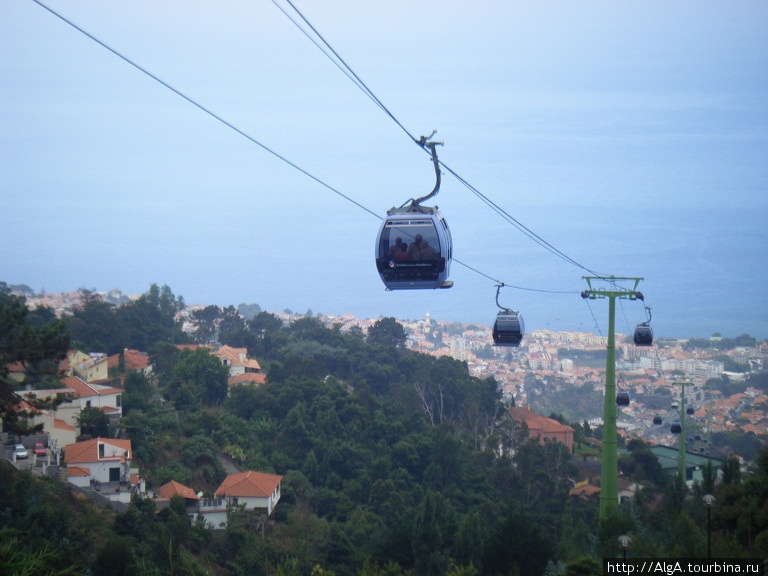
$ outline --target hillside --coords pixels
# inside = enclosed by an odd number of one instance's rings
[[[1,528],[23,555],[4,553],[9,562],[40,562],[64,575],[91,569],[93,574],[392,574],[565,574],[586,562],[597,575],[596,560],[619,553],[615,544],[618,534],[630,533],[636,556],[694,557],[703,555],[706,545],[706,511],[699,503],[702,490],[712,490],[724,507],[714,510],[713,546],[720,557],[766,554],[767,515],[737,513],[768,500],[768,453],[762,452],[748,478],[731,467],[723,485],[695,487],[690,493],[670,477],[659,476],[641,443],[631,448],[626,466],[646,488],[597,528],[597,500],[568,496],[579,472],[563,444],[538,442],[507,417],[495,379],[471,377],[464,362],[421,354],[404,348],[405,332],[396,320],[383,317],[366,332],[327,327],[314,317],[303,317],[287,325],[274,315],[261,311],[248,321],[227,317],[219,324],[218,341],[245,347],[267,372],[267,384],[221,390],[221,363],[204,349],[182,351],[164,338],[184,337],[169,311],[176,297],[150,294],[118,310],[94,301],[65,321],[81,338],[108,334],[99,323],[109,321],[111,337],[130,338],[138,310],[145,314],[139,338],[156,342],[147,348],[154,370],[152,380],[132,371],[125,373],[124,418],[115,433],[131,439],[137,463],[152,488],[172,479],[208,493],[226,477],[219,456],[224,452],[242,468],[283,475],[283,495],[264,533],[254,531],[248,515],[232,516],[226,530],[212,531],[190,523],[180,502],[158,513],[152,500],[139,499],[123,514],[93,510],[48,481],[30,481],[4,471],[3,510]],[[36,550],[50,551],[35,561]]]

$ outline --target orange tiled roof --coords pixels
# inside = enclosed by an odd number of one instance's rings
[[[25,373],[26,369],[25,365],[21,362],[14,362],[10,363],[6,366],[9,372],[14,373]]]
[[[90,463],[102,461],[125,461],[125,452],[128,452],[128,457],[130,460],[132,453],[131,444],[130,440],[97,438],[90,440],[76,443],[65,446],[65,462],[68,464]],[[100,443],[105,445],[104,456],[100,459],[98,446]]]
[[[192,488],[191,488],[172,480],[159,488],[158,493],[161,497],[171,499],[174,495],[178,495],[186,499],[198,500],[199,498]]]
[[[508,409],[513,418],[525,422],[531,432],[540,432],[549,434],[554,433],[570,432],[573,433],[573,429],[555,420],[541,416],[535,413],[528,407],[512,407]]]
[[[258,497],[262,498],[269,497],[279,485],[283,477],[281,476],[251,471],[229,475],[222,483],[215,493],[218,496],[249,497]]]
[[[587,498],[592,495],[600,493],[601,490],[599,486],[586,485],[580,487],[571,489],[569,493],[572,496],[577,496]]]
[[[76,430],[74,427],[68,424],[63,420],[59,419],[54,419],[53,426],[56,429],[68,430],[69,431],[75,432]]]
[[[115,394],[124,392],[121,389],[108,387],[99,388],[95,388],[79,378],[74,376],[63,378],[62,382],[66,388],[72,389],[74,397],[79,398]]]
[[[247,372],[245,373],[228,378],[228,385],[248,383],[264,384],[266,381],[266,374],[260,373]]]
[[[149,357],[144,353],[130,349],[125,349],[123,352],[124,363],[126,370],[137,371],[145,370],[149,365]],[[108,357],[108,367],[111,369],[117,368],[119,364],[120,354],[116,354]]]
[[[97,409],[101,411],[101,412],[107,415],[117,413],[121,411],[117,408],[115,408],[107,406],[104,406]]]
[[[214,352],[223,362],[225,359],[229,360],[230,365],[237,366],[242,366],[247,369],[258,370],[262,369],[256,360],[247,358],[247,348],[235,348],[225,345],[224,345]]]
[[[77,466],[68,466],[66,470],[67,470],[67,477],[83,477],[90,476],[90,469],[85,467]]]

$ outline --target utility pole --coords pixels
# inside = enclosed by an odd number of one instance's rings
[[[589,289],[581,293],[582,298],[587,299],[607,298],[609,302],[608,335],[603,418],[603,444],[601,462],[600,519],[604,519],[610,509],[618,507],[618,474],[617,451],[617,431],[616,422],[617,418],[615,365],[615,299],[644,300],[643,295],[635,289],[643,278],[613,277],[584,277]],[[593,287],[593,282],[606,282],[614,288],[610,290],[601,290]],[[632,289],[619,288],[617,282],[634,282]]]
[[[685,416],[687,408],[685,402],[685,386],[689,385],[692,383],[684,382],[677,382],[676,384],[681,386],[680,413],[680,425],[681,429],[680,433],[679,442],[678,473],[684,485],[686,485],[687,476],[685,439],[686,437]]]

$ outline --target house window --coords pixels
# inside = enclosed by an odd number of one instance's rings
[[[116,396],[116,407],[121,408],[122,406],[122,396],[123,395],[119,394],[117,395]]]
[[[91,408],[91,400],[87,400],[86,403],[86,408]]]
[[[118,467],[114,467],[109,469],[109,481],[112,482],[119,482],[120,480],[120,468]]]
[[[105,457],[104,456],[105,452],[105,448],[104,444],[100,443],[98,445],[98,454],[100,459]]]

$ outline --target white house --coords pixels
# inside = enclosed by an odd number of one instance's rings
[[[109,499],[129,503],[132,486],[139,482],[137,470],[131,470],[132,449],[130,440],[97,438],[90,440],[67,445],[64,449],[64,461],[67,467],[68,481],[80,487],[92,487],[100,492]]]
[[[75,376],[64,378],[62,382],[67,390],[73,397],[73,404],[81,410],[87,408],[96,408],[100,410],[110,417],[118,419],[122,417],[122,389],[86,382]],[[71,425],[76,425],[77,421],[67,421]],[[79,415],[79,411],[73,414],[74,418]]]
[[[261,374],[261,368],[257,360],[248,358],[247,353],[247,348],[235,348],[224,345],[212,353],[219,357],[223,365],[228,368],[230,377],[235,377],[246,373]]]
[[[243,506],[245,510],[265,510],[268,517],[281,497],[281,484],[282,476],[250,471],[240,473],[229,475],[222,483],[215,493],[217,497],[223,498],[228,508],[234,506]]]

